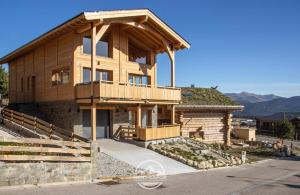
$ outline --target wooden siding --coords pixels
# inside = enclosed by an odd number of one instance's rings
[[[185,112],[177,113],[177,120],[181,125],[181,130],[182,136],[189,137],[191,133],[199,131],[203,136],[202,138],[204,142],[212,143],[213,142],[224,143],[226,139],[225,140],[226,132],[226,124],[225,113],[209,112],[201,111],[203,112],[191,112],[187,111]]]
[[[53,71],[62,68],[70,68],[70,78],[72,78],[74,53],[74,33],[68,33],[50,41],[26,54],[13,60],[9,64],[9,73],[10,77],[9,88],[9,97],[11,103],[21,103],[32,102],[34,99],[39,102],[47,101],[66,100],[74,99],[74,90],[73,88],[74,84],[71,79],[68,84],[52,86],[52,81],[51,79]],[[36,79],[35,90],[35,97],[33,97],[32,88],[32,78],[34,75]],[[23,78],[23,91],[21,84]],[[27,88],[28,82],[29,80],[29,88]]]
[[[83,33],[79,34],[72,32],[62,35],[55,39],[50,40],[41,46],[24,55],[17,58],[9,62],[9,72],[10,76],[9,85],[9,95],[11,103],[23,103],[35,101],[38,102],[66,100],[75,100],[75,85],[83,81],[82,73],[83,67],[91,67],[91,55],[83,54],[83,49],[82,40],[83,36],[89,35],[89,31]],[[107,33],[111,33],[112,43],[112,58],[96,56],[97,64],[95,69],[99,69],[112,71],[112,78],[114,83],[128,83],[128,74],[146,75],[149,76],[151,86],[157,87],[157,78],[156,55],[154,51],[150,51],[150,63],[147,65],[142,65],[128,60],[128,37],[133,35],[126,31],[121,29],[121,24],[114,24],[109,28]],[[68,84],[52,86],[52,72],[64,68],[69,68],[70,72],[70,80]],[[33,97],[31,81],[34,75],[36,82],[35,89],[35,97]],[[177,89],[170,93],[177,95],[173,99],[178,100]],[[28,77],[31,85],[27,90]],[[21,81],[23,78],[23,91]],[[159,88],[154,91],[161,91]]]

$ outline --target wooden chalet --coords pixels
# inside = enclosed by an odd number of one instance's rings
[[[46,117],[48,121],[60,127],[73,131],[77,134],[93,140],[112,137],[119,133],[124,127],[133,129],[136,137],[144,140],[180,136],[179,127],[175,120],[175,106],[181,102],[181,89],[175,86],[175,52],[190,47],[189,43],[158,17],[147,9],[138,9],[136,10],[127,10],[84,12],[65,22],[5,56],[0,59],[0,64],[9,63],[9,96],[10,104],[18,107],[19,111],[25,110],[24,106],[33,105],[42,116]],[[157,68],[156,55],[164,52],[168,54],[170,61],[171,77],[170,86],[163,87],[157,85]],[[169,119],[159,118],[161,110],[167,111]],[[168,64],[160,64],[165,67]]]

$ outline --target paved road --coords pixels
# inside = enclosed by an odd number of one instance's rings
[[[279,140],[278,138],[269,136],[261,135],[256,135],[257,142],[258,141],[267,141],[271,143],[274,143]],[[300,141],[296,141],[284,140],[284,144],[286,144],[290,146],[291,145],[291,141],[292,142],[294,146],[300,147]]]
[[[142,163],[151,160],[153,160],[159,163],[164,169],[166,174],[169,175],[177,174],[194,172],[198,170],[172,159],[159,154],[148,149],[142,148],[135,145],[116,141],[111,139],[101,139],[103,140],[99,140],[100,145],[103,152],[117,159],[125,162],[135,167],[139,166]],[[155,169],[155,163],[153,168]]]
[[[114,185],[94,184],[81,184],[54,186],[48,186],[24,188],[4,190],[0,190],[0,194],[14,195],[18,194],[31,195],[51,195],[49,194],[64,195],[68,194],[77,195],[84,194],[119,195],[117,194],[124,195],[129,194],[136,195],[141,194],[150,195],[161,194],[166,195],[170,194],[174,195],[197,194],[270,194],[275,195],[290,194],[300,194],[300,159],[283,159],[281,160],[270,160],[251,165],[246,165],[238,167],[225,168],[186,174],[168,176],[161,187],[153,190],[146,190],[138,186],[136,182],[137,181],[123,182]]]

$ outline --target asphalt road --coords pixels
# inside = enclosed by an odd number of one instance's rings
[[[17,194],[32,195],[46,195],[50,194],[63,195],[69,194],[73,195],[86,194],[84,195],[93,194],[109,195],[128,194],[147,194],[151,195],[160,194],[166,195],[170,194],[174,195],[193,194],[277,194],[300,194],[300,159],[285,159],[269,160],[255,164],[236,167],[216,169],[207,171],[202,171],[195,173],[183,174],[168,176],[161,187],[153,190],[147,190],[140,187],[136,181],[124,181],[120,183],[102,184],[98,183],[88,184],[81,184],[49,186],[18,188],[14,189],[1,189],[0,194],[6,194],[13,195]]]

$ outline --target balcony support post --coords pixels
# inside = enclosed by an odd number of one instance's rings
[[[141,104],[138,104],[137,111],[137,127],[140,128],[141,126]]]
[[[96,43],[97,45],[96,40],[96,26],[93,22],[92,24],[91,35],[91,105],[93,105],[94,91],[94,83],[95,77],[96,61]]]
[[[163,43],[166,49],[168,55],[171,62],[171,83],[170,81],[171,87],[175,88],[175,51],[173,46],[169,46],[171,45],[169,44],[164,40],[163,39]]]
[[[172,125],[176,124],[175,121],[175,105],[171,105],[171,123]]]
[[[91,133],[93,142],[94,141],[96,141],[96,104],[93,104],[91,108],[91,131],[92,131]]]

